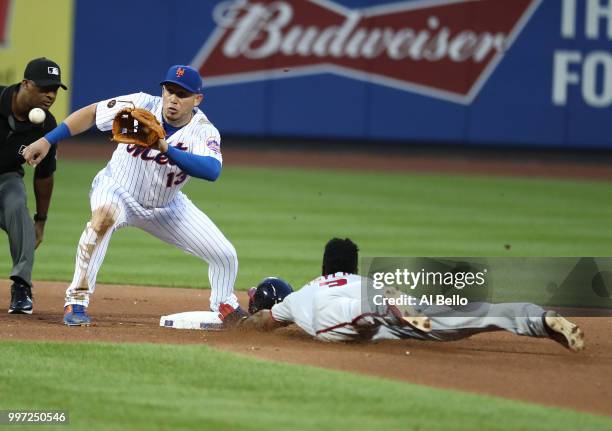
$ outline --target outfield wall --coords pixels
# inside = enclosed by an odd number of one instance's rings
[[[188,63],[201,70],[206,88],[204,109],[225,135],[347,139],[486,145],[520,145],[544,148],[612,148],[612,0],[262,0],[216,1],[114,0],[96,1],[74,0],[74,15],[66,5],[62,10],[73,18],[71,106],[77,108],[94,101],[139,90],[159,93],[158,83],[169,64]],[[0,0],[0,5],[30,5],[29,18],[40,13],[32,0]],[[49,38],[44,26],[28,27],[30,41]],[[0,43],[0,59],[7,43]],[[0,30],[12,27],[10,19]]]

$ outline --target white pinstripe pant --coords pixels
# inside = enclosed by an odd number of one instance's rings
[[[96,284],[96,277],[104,259],[112,234],[122,227],[131,226],[137,227],[160,239],[204,260],[209,264],[208,274],[212,291],[210,301],[210,309],[217,312],[220,303],[227,303],[235,307],[239,305],[233,290],[238,268],[238,261],[235,249],[213,222],[181,192],[164,208],[144,208],[127,192],[111,178],[100,173],[94,180],[90,197],[91,213],[100,208],[111,208],[112,224],[104,234],[98,235],[91,227],[90,222],[82,233],[77,251],[74,278],[66,291],[65,304],[77,304],[88,306]]]

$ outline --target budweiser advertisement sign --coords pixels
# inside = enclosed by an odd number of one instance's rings
[[[407,1],[360,9],[349,9],[328,0],[238,0],[221,2],[213,11],[216,28],[191,63],[206,79],[206,85],[210,86],[329,73],[465,104],[471,103],[540,4],[541,0],[441,0]]]
[[[10,24],[12,6],[13,0],[0,0],[0,48],[6,47],[8,44]]]

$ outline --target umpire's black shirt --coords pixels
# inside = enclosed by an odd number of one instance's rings
[[[39,125],[34,124],[29,121],[19,121],[13,116],[12,109],[12,100],[13,94],[19,89],[19,84],[15,84],[7,87],[0,86],[0,175],[9,172],[16,172],[23,176],[24,172],[22,165],[26,160],[19,154],[19,150],[22,145],[27,146],[43,136],[48,132],[55,128],[57,124],[55,118],[49,111],[45,111],[46,117],[45,121]],[[36,166],[35,175],[38,178],[46,178],[53,174],[56,168],[56,146],[52,145],[46,157]]]

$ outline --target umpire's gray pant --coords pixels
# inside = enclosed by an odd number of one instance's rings
[[[13,264],[11,279],[18,278],[31,285],[31,279],[34,260],[35,236],[34,226],[27,207],[27,195],[22,177],[15,172],[0,174],[0,227],[7,232]]]

